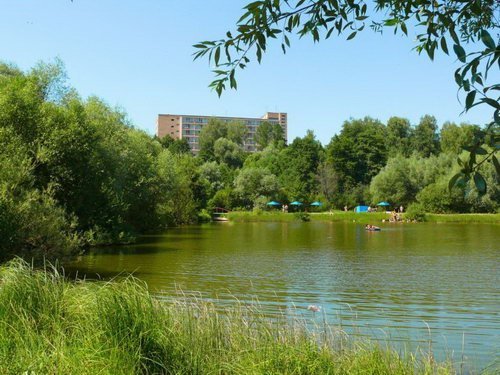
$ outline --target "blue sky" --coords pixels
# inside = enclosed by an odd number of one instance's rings
[[[303,135],[310,128],[325,145],[347,119],[369,116],[385,121],[393,115],[405,117],[415,124],[423,114],[433,114],[441,125],[445,121],[487,123],[491,116],[491,110],[480,106],[465,115],[460,116],[462,108],[457,99],[457,88],[452,74],[459,65],[455,58],[438,53],[434,62],[413,51],[413,37],[394,36],[390,30],[381,36],[368,29],[349,42],[335,37],[315,45],[309,38],[292,41],[292,48],[283,56],[278,42],[264,57],[262,65],[253,64],[238,75],[238,91],[228,91],[220,98],[206,86],[213,79],[207,61],[192,61],[193,43],[223,37],[226,31],[232,29],[246,2],[239,0],[185,1],[163,0],[122,1],[108,0],[24,0],[14,1],[0,0],[2,19],[0,23],[0,59],[29,70],[39,60],[52,61],[58,56],[65,64],[70,81],[83,97],[96,94],[112,105],[122,107],[137,127],[154,134],[157,113],[176,113],[259,117],[267,111],[287,111],[289,119],[289,139]]]

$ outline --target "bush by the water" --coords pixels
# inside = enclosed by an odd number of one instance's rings
[[[233,309],[220,311],[210,304],[190,299],[162,302],[149,294],[144,284],[133,278],[109,282],[76,281],[70,283],[54,270],[35,271],[22,261],[16,260],[0,268],[0,373],[5,374],[274,374],[454,374],[450,363],[437,363],[427,354],[402,354],[387,347],[363,341],[351,341],[342,333],[336,334],[327,327],[316,335],[308,331],[303,321],[291,321],[285,317],[270,320],[257,310],[247,309],[237,304]]]
[[[305,212],[296,212],[298,213],[294,213],[295,218],[303,222],[309,222],[311,220],[310,215],[309,213]]]
[[[14,67],[0,63],[0,260],[23,254],[27,259],[58,258],[73,254],[81,249],[81,244],[124,243],[132,241],[137,234],[195,220],[198,204],[193,192],[193,177],[196,164],[191,156],[172,152],[161,143],[144,132],[133,128],[122,111],[111,108],[98,98],[80,99],[74,90],[66,86],[64,71],[61,64],[40,64],[25,74]]]
[[[412,203],[407,209],[406,213],[404,214],[404,218],[409,220],[421,222],[426,220],[426,213],[424,207],[419,203]]]

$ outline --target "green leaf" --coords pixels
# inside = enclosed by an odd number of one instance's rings
[[[233,69],[230,74],[230,87],[236,90],[237,90],[237,83],[234,76],[235,75],[235,71]]]
[[[459,43],[459,39],[455,31],[454,30],[454,26],[452,23],[452,26],[449,31],[452,38],[454,42],[458,45]]]
[[[357,32],[355,31],[351,33],[347,38],[347,40],[351,40],[352,39],[356,36]]]
[[[448,186],[448,190],[451,191],[455,185],[459,177],[460,178],[462,175],[462,173],[456,173],[449,181]]]
[[[463,83],[463,81],[462,77],[460,73],[460,69],[457,69],[454,74],[456,83],[461,87]]]
[[[486,155],[488,153],[484,148],[480,147],[475,149],[475,153],[479,155]]]
[[[431,45],[427,45],[426,48],[425,48],[428,55],[432,62],[434,59],[434,47]]]
[[[405,35],[408,35],[407,27],[405,23],[403,23],[405,22],[401,23],[401,29]]]
[[[449,53],[445,37],[442,37],[440,41],[441,46],[441,50],[442,49],[444,53],[448,55]]]
[[[485,180],[482,175],[478,172],[477,171],[474,175],[474,182],[479,194],[483,196],[486,192],[487,185]]]
[[[500,109],[500,103],[497,101],[493,99],[489,98],[482,98],[481,101],[484,102],[497,109]]]
[[[466,62],[466,54],[464,48],[457,44],[454,44],[453,48],[455,53],[460,61],[464,63]]]
[[[500,109],[496,109],[494,113],[494,122],[499,125],[500,125]]]
[[[495,42],[487,31],[483,29],[481,32],[481,39],[486,46],[487,47],[490,49],[495,50],[496,48]]]
[[[476,94],[476,91],[474,90],[468,93],[466,97],[466,110],[470,109],[474,102]]]
[[[220,65],[219,64],[220,56],[220,47],[217,47],[215,51],[215,55],[214,60],[216,66]]]
[[[463,83],[463,89],[467,92],[471,91],[470,90],[470,84],[469,80],[464,80]]]
[[[393,26],[397,25],[399,21],[397,21],[399,20],[395,18],[393,19],[389,19],[384,21],[384,25],[387,26]]]
[[[240,23],[249,16],[252,14],[250,13],[252,12],[248,11],[247,12],[243,14],[237,22],[238,25]]]
[[[495,167],[496,172],[497,176],[500,176],[500,164],[498,160],[495,155],[492,155],[492,161]]]

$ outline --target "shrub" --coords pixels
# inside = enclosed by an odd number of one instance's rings
[[[425,221],[426,219],[426,214],[423,205],[419,203],[413,203],[408,206],[408,207],[406,212],[404,216],[406,219],[418,221]]]
[[[303,212],[296,212],[295,214],[294,212],[294,217],[299,220],[303,222],[309,222],[311,220],[310,215],[309,213]]]
[[[198,214],[198,222],[200,223],[204,223],[209,222],[213,219],[212,218],[210,214],[206,209],[202,209]]]
[[[443,179],[443,180],[429,185],[422,190],[417,195],[417,200],[426,212],[438,213],[467,212],[467,206],[464,200],[464,195],[462,190],[458,188],[453,188],[451,192],[449,191],[447,181]]]

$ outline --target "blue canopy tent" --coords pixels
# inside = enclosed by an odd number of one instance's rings
[[[322,203],[318,201],[316,201],[312,203],[311,202],[310,206],[313,206],[317,207],[322,206]]]
[[[268,202],[267,205],[269,206],[278,207],[276,206],[281,206],[281,203],[274,201],[270,201],[272,202]]]
[[[293,206],[301,206],[304,204],[298,201],[293,201],[295,202],[291,202],[290,205]]]
[[[368,208],[370,207],[367,206],[356,206],[354,210],[357,213],[368,212]]]
[[[390,203],[383,201],[381,202],[380,202],[376,205],[379,206],[383,206],[385,207],[390,206]]]

